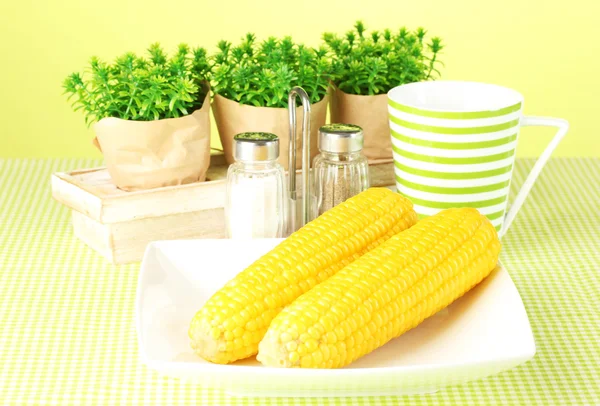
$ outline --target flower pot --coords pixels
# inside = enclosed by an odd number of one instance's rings
[[[392,145],[388,114],[388,99],[387,94],[375,95],[356,95],[346,93],[336,87],[332,87],[330,110],[332,123],[348,123],[355,124],[363,128],[364,136],[364,143],[363,152],[371,163],[376,162],[392,161]]]
[[[278,135],[280,142],[280,153],[279,162],[286,170],[288,166],[289,128],[288,110],[284,108],[258,107],[241,104],[216,94],[213,101],[213,110],[226,160],[230,164],[234,162],[233,155],[233,139],[236,134],[244,132],[268,132]],[[326,123],[328,96],[326,95],[322,101],[312,104],[311,115],[311,139],[310,143],[311,159],[318,154],[318,128]],[[297,108],[296,153],[296,169],[301,167],[302,148],[301,129],[303,113],[301,107]]]
[[[104,156],[106,167],[115,185],[122,190],[132,191],[204,181],[210,161],[210,96],[208,92],[201,108],[184,117],[149,121],[134,121],[111,117],[100,120],[94,126],[98,144]]]

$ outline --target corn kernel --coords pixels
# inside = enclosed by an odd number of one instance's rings
[[[300,366],[303,368],[310,368],[312,365],[312,356],[309,354],[302,356],[300,362]]]
[[[288,343],[287,341],[286,347],[287,351],[291,352],[290,353],[294,351],[298,348],[297,342],[295,341],[289,341]]]
[[[294,351],[289,353],[288,360],[293,364],[297,362],[300,358],[300,357],[298,353]]]
[[[214,328],[211,328],[210,333],[211,338],[215,339],[215,340],[219,338],[220,334],[220,329],[216,327],[212,327]]]

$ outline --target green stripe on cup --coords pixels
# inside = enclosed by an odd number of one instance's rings
[[[457,112],[435,111],[425,110],[400,104],[388,98],[388,104],[392,107],[400,111],[407,113],[425,117],[447,119],[476,119],[497,117],[519,111],[521,107],[521,102],[501,109],[484,111],[468,112]]]
[[[429,163],[448,164],[470,164],[489,163],[513,157],[515,150],[512,150],[497,154],[484,156],[474,157],[442,157],[432,156],[404,151],[393,145],[393,151],[399,155],[411,159]]]
[[[419,176],[438,179],[450,179],[455,180],[474,179],[478,179],[501,175],[510,172],[512,169],[512,164],[504,167],[491,170],[474,172],[461,172],[457,173],[447,172],[439,172],[413,168],[394,161],[394,165],[399,169],[407,173]]]
[[[456,135],[481,134],[500,131],[512,128],[519,125],[519,120],[514,120],[504,123],[486,126],[472,127],[442,127],[408,122],[400,119],[390,114],[390,120],[394,123],[406,128],[421,131],[439,134]]]
[[[459,202],[442,202],[432,201],[416,198],[409,195],[398,190],[398,192],[409,199],[413,204],[431,208],[442,209],[453,208],[468,207],[479,208],[483,208],[500,204],[505,202],[507,198],[507,195],[502,196],[497,198],[479,201],[471,202],[473,201]]]
[[[504,214],[504,210],[496,212],[495,213],[491,213],[485,216],[490,220],[494,220],[503,216]]]
[[[493,213],[486,215],[486,216],[490,221],[501,217],[504,215],[504,211],[500,211]],[[430,215],[424,214],[417,214],[418,220],[421,220],[431,216]]]
[[[391,129],[392,137],[405,143],[418,146],[441,149],[461,150],[468,149],[477,149],[488,148],[505,145],[516,140],[518,135],[518,132],[510,136],[490,141],[474,142],[460,142],[456,143],[446,142],[442,142],[423,140],[403,135]]]
[[[472,187],[457,187],[459,188],[442,187],[423,185],[408,181],[396,176],[396,181],[400,184],[415,190],[431,193],[446,194],[469,194],[489,192],[499,190],[509,186],[510,180],[489,185]]]

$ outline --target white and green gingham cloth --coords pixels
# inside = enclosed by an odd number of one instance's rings
[[[349,398],[235,398],[207,387],[187,384],[160,376],[139,362],[134,321],[134,303],[139,265],[113,266],[73,236],[68,209],[53,201],[50,194],[50,176],[52,172],[98,166],[100,162],[88,160],[0,160],[0,405],[209,405],[213,404],[252,405],[547,405],[600,405],[600,158],[554,159],[546,167],[521,212],[503,240],[502,260],[520,291],[535,335],[537,354],[533,360],[517,368],[483,380],[444,389],[434,394],[414,396]],[[533,160],[517,161],[514,187],[522,182]]]

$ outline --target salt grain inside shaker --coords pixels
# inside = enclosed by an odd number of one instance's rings
[[[319,147],[320,153],[314,160],[315,192],[319,215],[359,193],[369,188],[368,162],[362,151],[364,141],[362,128],[352,124],[329,124],[319,128]]]
[[[252,132],[239,134],[234,137],[234,157],[236,162],[229,167],[227,177],[227,197],[225,207],[226,230],[228,238],[240,239],[263,238],[274,238],[283,237],[285,233],[286,217],[285,207],[286,201],[285,177],[283,168],[277,162],[279,155],[279,141],[276,135],[269,133]]]

